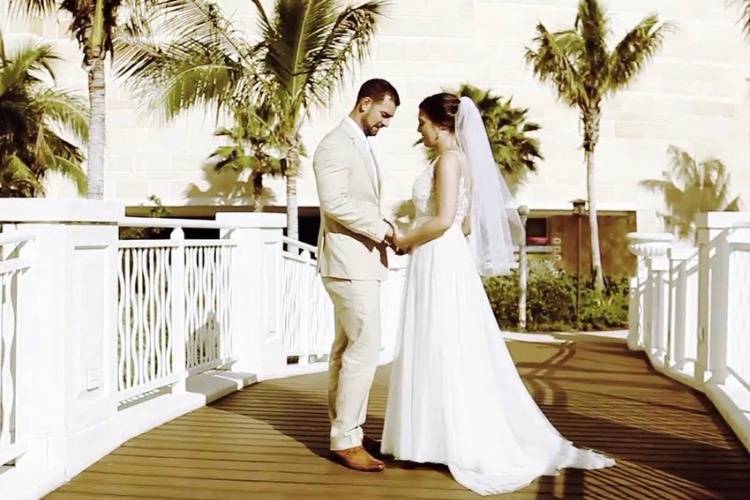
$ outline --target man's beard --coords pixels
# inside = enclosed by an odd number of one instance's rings
[[[373,126],[368,126],[365,131],[365,135],[369,137],[376,136],[380,128],[381,127]]]

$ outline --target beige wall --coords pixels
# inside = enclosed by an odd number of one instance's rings
[[[416,138],[416,106],[424,96],[463,81],[489,87],[531,110],[529,115],[543,126],[541,141],[545,160],[518,198],[532,207],[564,208],[572,199],[586,195],[577,114],[556,102],[552,90],[539,84],[523,61],[523,50],[533,36],[538,19],[554,30],[572,25],[577,0],[395,0],[374,42],[371,60],[358,71],[329,109],[316,112],[302,134],[311,152],[324,133],[347,113],[359,83],[373,75],[390,79],[401,92],[403,104],[391,126],[374,141],[384,172],[388,205],[410,196],[412,182],[423,167],[421,151],[411,146]],[[604,110],[601,141],[597,155],[599,197],[610,209],[657,209],[658,199],[636,187],[639,180],[658,176],[667,166],[666,146],[673,143],[699,156],[716,155],[725,161],[733,174],[733,186],[750,204],[750,169],[746,169],[750,132],[750,102],[747,78],[750,74],[750,41],[744,41],[738,24],[739,8],[721,0],[603,0],[612,18],[613,37],[618,39],[643,16],[654,11],[675,24],[676,30],[667,37],[664,48],[630,89],[607,102]],[[201,165],[215,144],[212,119],[199,112],[169,125],[160,124],[113,82],[108,99],[108,140],[106,196],[140,203],[153,193],[169,204],[186,204],[185,193],[192,182],[205,191]],[[53,21],[27,23],[3,20],[4,31],[30,31],[56,39],[70,61],[62,71],[61,83],[83,89],[84,79],[75,45],[66,39],[60,23]],[[222,0],[219,4],[252,32],[254,25],[250,1]],[[311,170],[306,162],[299,187],[301,205],[317,205]],[[283,184],[276,183],[279,201],[283,204]],[[59,195],[70,192],[58,187],[52,191]]]
[[[626,234],[636,230],[636,217],[634,213],[628,214],[616,214],[599,216],[600,243],[603,267],[606,275],[610,277],[621,277],[631,275],[635,271],[636,263],[636,258],[628,249]],[[560,260],[555,262],[559,267],[573,274],[577,274],[578,245],[577,234],[578,230],[576,217],[569,215],[550,216],[548,229],[551,240],[559,241],[559,250]],[[587,217],[582,217],[580,221],[580,267],[582,276],[591,277],[591,258],[590,231]]]

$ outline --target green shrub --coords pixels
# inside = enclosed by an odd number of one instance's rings
[[[572,329],[591,330],[626,327],[628,319],[628,290],[627,279],[615,280],[608,284],[605,292],[596,293],[590,283],[582,284],[580,311],[580,325],[576,324],[575,306],[576,296],[576,278],[545,261],[529,262],[529,272],[527,294],[527,331],[567,331]],[[502,329],[511,330],[517,329],[518,321],[518,275],[515,271],[512,275],[485,279],[485,288],[494,313]]]
[[[612,328],[623,328],[628,326],[629,291],[628,279],[613,280],[607,284],[605,291],[599,293],[591,287],[587,287],[582,291],[580,312],[581,330],[602,330]]]

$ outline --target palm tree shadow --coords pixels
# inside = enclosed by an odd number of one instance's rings
[[[233,408],[225,410],[269,424],[273,429],[303,445],[311,452],[319,457],[329,459],[329,427],[327,397],[327,373],[303,376],[307,379],[302,383],[308,390],[299,390],[293,376],[282,383],[268,382],[269,388],[264,390],[263,382],[239,392],[231,394],[213,403],[212,406],[220,408],[225,404]],[[381,440],[384,421],[384,382],[388,380],[389,367],[381,367],[376,375],[366,421],[363,427],[367,435],[375,439]],[[410,470],[434,470],[450,477],[449,469],[443,464],[421,463],[396,460],[391,456],[380,456],[390,469],[392,467]],[[252,398],[255,392],[266,401],[265,395],[272,390],[274,397],[263,404],[247,404],[248,397]],[[300,414],[302,407],[308,421],[302,425],[299,420],[288,417]]]
[[[300,443],[313,453],[321,457],[328,457],[328,415],[326,394],[316,389],[325,386],[324,374],[302,376],[314,379],[315,390],[300,390],[294,388],[295,380],[302,377],[291,377],[280,384],[273,381],[262,382],[238,392],[229,395],[213,403],[213,406],[221,408],[225,404],[232,405],[231,412],[269,424],[276,431]],[[302,408],[308,421],[302,424],[298,418],[289,418],[299,414]],[[263,404],[248,404],[248,401],[256,396],[263,399]],[[266,400],[266,395],[273,392],[273,398]],[[310,380],[305,380],[304,386],[310,387]]]
[[[732,496],[731,488],[738,487],[733,482],[750,475],[750,456],[705,396],[656,373],[641,354],[642,365],[631,365],[631,370],[640,377],[623,380],[608,380],[603,378],[587,388],[567,384],[570,373],[580,371],[583,376],[590,376],[591,370],[578,366],[574,361],[586,360],[591,351],[600,351],[590,344],[539,345],[550,352],[547,358],[535,363],[529,362],[520,363],[525,384],[543,412],[562,435],[580,447],[596,449],[616,459],[616,467],[592,471],[566,469],[557,477],[538,478],[538,496],[545,497],[552,492],[563,497],[589,495],[599,498],[631,498],[634,491],[643,491],[646,483],[650,494],[671,497],[677,490],[692,497]],[[684,402],[661,401],[664,391],[684,391]],[[653,421],[643,418],[644,414],[653,415]],[[612,372],[603,367],[599,371],[603,374]],[[669,418],[670,425],[657,424]]]
[[[747,483],[741,478],[750,477],[750,457],[708,400],[702,395],[646,369],[647,362],[631,364],[632,371],[637,375],[622,385],[622,369],[618,368],[613,378],[599,377],[588,368],[591,353],[587,345],[568,343],[562,345],[512,346],[511,350],[532,349],[531,356],[524,354],[521,372],[527,387],[541,409],[559,432],[578,447],[595,449],[616,459],[616,467],[592,471],[565,469],[557,476],[538,478],[531,487],[538,497],[561,496],[566,497],[627,498],[640,491],[658,497],[674,496],[675,492],[690,497],[730,496]],[[327,374],[258,383],[242,392],[233,394],[214,404],[220,408],[223,401],[230,402],[236,398],[229,411],[267,423],[280,433],[300,443],[318,457],[328,458]],[[376,379],[365,429],[374,438],[381,437],[385,410],[384,389],[388,368],[380,368]],[[417,464],[384,457],[390,468],[432,470],[449,477],[448,467],[436,464]],[[675,391],[683,391],[677,397],[663,398]],[[607,366],[602,366],[601,375],[608,373]],[[583,370],[576,374],[579,362]]]

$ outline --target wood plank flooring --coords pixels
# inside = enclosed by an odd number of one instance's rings
[[[390,462],[384,473],[360,473],[346,469],[327,460],[326,374],[319,374],[259,383],[132,439],[47,497],[54,500],[100,498],[287,499],[475,499],[480,497],[456,484],[444,467]],[[512,342],[508,345],[526,384],[543,410],[560,432],[579,445],[599,449],[617,458],[618,466],[600,471],[567,470],[554,477],[542,477],[525,489],[504,498],[750,498],[750,457],[706,397],[653,371],[641,353],[632,353],[619,341],[607,341],[581,334],[577,341],[560,344]],[[370,399],[367,432],[376,437],[380,436],[387,394],[388,366],[379,369]]]

